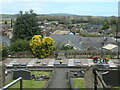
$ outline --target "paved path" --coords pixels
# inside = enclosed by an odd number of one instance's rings
[[[70,85],[68,84],[67,73],[68,70],[63,68],[58,68],[54,70],[54,77],[50,83],[49,87],[47,88],[70,88]]]

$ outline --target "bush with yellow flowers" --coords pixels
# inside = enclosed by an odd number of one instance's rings
[[[32,37],[32,39],[29,44],[30,44],[31,49],[34,55],[38,57],[45,57],[49,55],[50,55],[51,52],[54,47],[55,41],[50,37],[44,37],[43,39],[41,35],[36,35]]]

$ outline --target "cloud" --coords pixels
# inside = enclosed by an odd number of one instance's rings
[[[0,2],[119,2],[119,0],[3,0],[1,1]]]

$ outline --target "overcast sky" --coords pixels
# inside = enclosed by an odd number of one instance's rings
[[[0,1],[1,6],[0,9],[3,11],[1,12],[0,13],[5,14],[17,14],[20,10],[25,11],[29,11],[27,10],[33,9],[35,13],[39,14],[43,14],[58,13],[67,13],[72,14],[83,15],[100,16],[117,16],[118,14],[118,1],[120,0],[6,0],[2,1],[4,0]]]

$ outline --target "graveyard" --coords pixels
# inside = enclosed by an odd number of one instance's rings
[[[69,88],[96,88],[95,85],[97,85],[97,88],[115,88],[120,86],[119,83],[118,79],[119,79],[117,75],[119,74],[119,63],[117,59],[110,59],[107,63],[103,63],[99,62],[99,59],[96,63],[92,58],[84,59],[86,58],[75,59],[77,58],[69,59],[65,58],[61,55],[60,57],[56,58],[45,58],[41,59],[37,58],[7,58],[4,62],[6,70],[5,69],[7,75],[6,78],[7,76],[11,77],[11,81],[13,81],[20,77],[22,77],[22,87],[25,88]],[[11,86],[10,88],[18,88],[20,87],[20,83],[18,81],[17,83]],[[94,83],[95,81],[95,77],[99,77],[96,80],[97,84]],[[96,71],[94,74],[94,67]],[[8,79],[9,83],[11,82]],[[62,63],[60,62],[61,60],[62,62]],[[8,75],[12,74],[11,75],[11,76]],[[61,58],[62,57],[63,57],[63,59]],[[109,79],[110,78],[112,79]]]

